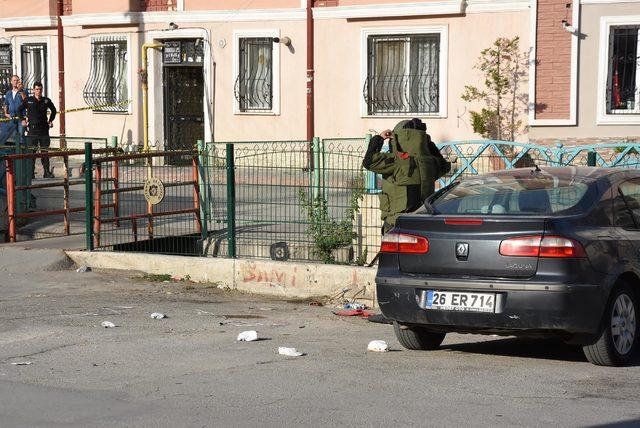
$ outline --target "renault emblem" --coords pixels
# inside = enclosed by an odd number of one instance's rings
[[[456,246],[456,256],[458,260],[467,260],[467,259],[469,255],[469,244],[467,243],[457,243]]]

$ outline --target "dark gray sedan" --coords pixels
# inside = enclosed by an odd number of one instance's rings
[[[636,356],[638,348],[640,296],[640,173],[630,170],[579,167],[535,168],[502,171],[478,176],[455,182],[431,196],[417,213],[400,216],[394,230],[384,236],[376,281],[379,304],[384,315],[393,321],[398,340],[408,349],[437,349],[448,332],[492,334],[537,337],[558,337],[570,343],[582,345],[587,359],[594,364],[615,366],[628,364]]]

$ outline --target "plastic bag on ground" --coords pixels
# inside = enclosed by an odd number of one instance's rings
[[[116,327],[115,324],[109,321],[105,321],[101,323],[101,326],[105,328],[112,328]]]
[[[82,266],[76,270],[76,272],[81,273],[91,272],[91,267],[87,266]]]
[[[151,314],[151,318],[156,319],[162,319],[167,318],[166,314],[155,312]]]
[[[281,355],[289,356],[294,357],[299,357],[304,355],[304,353],[300,352],[295,348],[283,347],[279,347],[277,352]]]
[[[252,330],[253,331],[244,331],[239,334],[236,341],[240,342],[242,341],[249,342],[258,340],[258,336],[257,332]]]
[[[343,309],[347,310],[351,309],[352,310],[362,310],[367,309],[367,306],[361,303],[358,303],[355,302],[351,303],[347,303],[343,305]]]
[[[373,352],[388,352],[389,348],[388,344],[384,341],[380,340],[372,340],[368,345],[367,350]]]

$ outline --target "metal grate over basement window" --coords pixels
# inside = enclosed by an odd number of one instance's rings
[[[367,77],[363,90],[363,95],[366,102],[368,115],[396,115],[421,114],[426,115],[439,113],[440,34],[419,34],[417,35],[373,35],[368,37],[368,54]]]
[[[239,74],[236,79],[235,90],[235,95],[239,108],[240,112],[262,112],[271,111],[273,106],[273,39],[269,37],[263,37],[259,38],[241,38],[239,49]]]
[[[620,26],[612,27],[610,32],[609,63],[609,71],[607,85],[607,114],[640,114],[640,25],[635,26]]]
[[[128,64],[127,39],[120,37],[105,37],[92,39],[91,56],[91,70],[89,78],[84,88],[83,95],[85,101],[94,111],[109,112],[128,112],[128,104],[125,104],[128,97],[128,80],[127,76]]]

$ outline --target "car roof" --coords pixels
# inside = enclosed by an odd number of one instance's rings
[[[637,170],[621,168],[588,167],[582,166],[546,167],[542,166],[538,168],[543,172],[554,177],[580,178],[586,181],[596,180],[600,178],[623,172],[638,173]],[[497,171],[485,174],[489,176],[493,175],[502,177],[506,177],[510,176],[520,178],[529,177],[536,167],[528,167],[526,168],[517,168]]]

